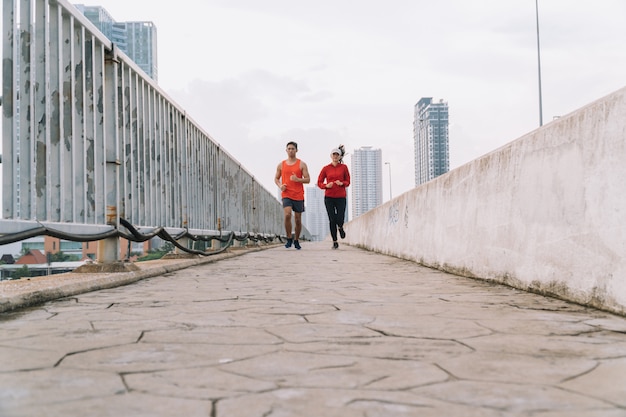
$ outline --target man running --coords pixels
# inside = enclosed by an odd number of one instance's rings
[[[301,246],[299,242],[299,238],[302,228],[301,216],[305,209],[304,204],[304,184],[310,183],[310,178],[307,165],[295,156],[298,150],[297,142],[291,141],[286,145],[287,159],[278,164],[275,176],[275,183],[281,190],[281,194],[284,211],[284,222],[287,239],[285,247],[289,248],[293,245],[296,249],[300,250]],[[295,232],[292,238],[292,212],[294,213],[295,223]]]

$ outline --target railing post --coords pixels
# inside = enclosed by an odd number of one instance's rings
[[[104,125],[104,143],[106,156],[105,181],[106,223],[119,229],[119,217],[124,214],[119,212],[119,191],[120,165],[119,152],[120,146],[119,142],[118,109],[118,79],[117,74],[118,68],[117,48],[114,43],[112,49],[107,52],[105,62],[105,73],[103,86],[104,94],[104,107],[102,111],[102,118]],[[108,263],[120,261],[120,237],[111,237],[98,242],[97,261],[101,263]]]
[[[187,237],[183,237],[177,241],[180,245],[186,248],[190,248],[190,245],[191,239]],[[175,250],[175,254],[186,254],[188,253],[176,247]]]
[[[3,1],[2,22],[2,45],[3,50],[2,63],[2,88],[1,92],[2,98],[2,137],[0,141],[0,148],[4,156],[1,167],[3,175],[2,190],[2,211],[0,218],[15,218],[16,194],[16,185],[13,178],[16,167],[15,160],[14,138],[16,133],[15,128],[14,100],[16,95],[15,86],[15,53],[13,40],[17,33],[15,21],[13,2]]]

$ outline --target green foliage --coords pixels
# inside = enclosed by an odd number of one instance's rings
[[[63,253],[64,252],[59,251],[59,252],[51,254],[50,255],[50,262],[66,262],[79,261],[80,257],[76,255],[72,255]]]
[[[150,251],[144,256],[138,258],[137,261],[139,262],[153,260],[162,258],[162,257],[166,254],[160,251]]]
[[[159,248],[151,250],[144,256],[138,258],[137,260],[138,262],[145,261],[160,259],[165,255],[173,250],[174,246],[169,241]]]
[[[11,279],[18,279],[30,276],[30,272],[28,267],[29,266],[25,265],[20,268],[14,271],[11,275]]]

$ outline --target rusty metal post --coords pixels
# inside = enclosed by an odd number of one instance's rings
[[[118,209],[120,205],[119,191],[120,175],[119,139],[118,110],[118,79],[117,75],[118,65],[117,49],[113,44],[113,48],[106,53],[105,66],[105,78],[108,82],[104,87],[104,97],[101,118],[103,122],[105,155],[105,194],[106,206],[105,221],[109,225],[119,228],[119,218],[121,214]],[[97,261],[101,263],[110,263],[120,261],[120,237],[112,237],[98,242]]]

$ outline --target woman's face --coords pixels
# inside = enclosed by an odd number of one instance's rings
[[[338,162],[340,159],[340,155],[337,153],[332,153],[331,156],[332,161],[334,162]]]

